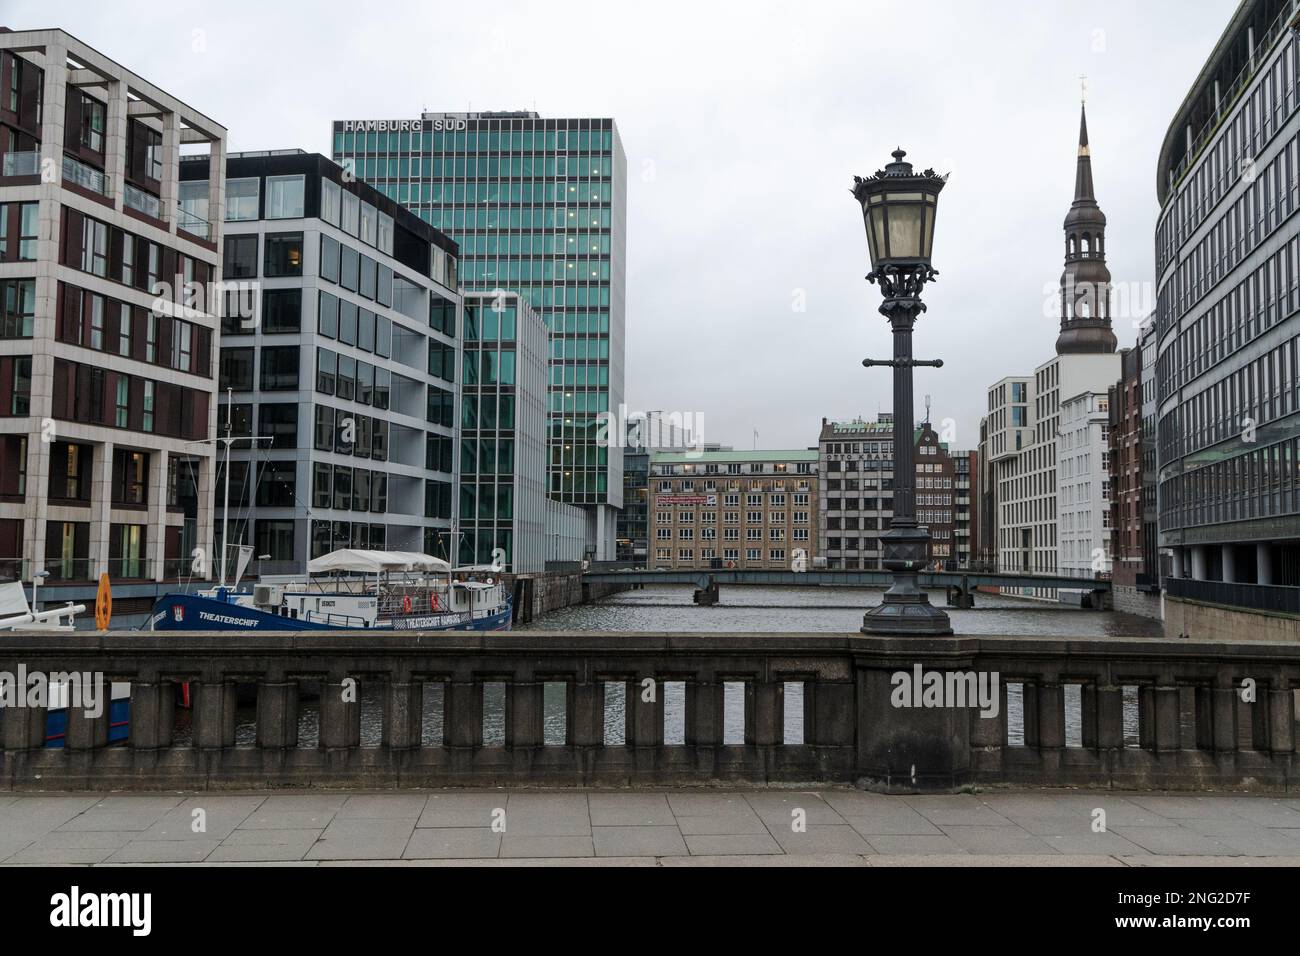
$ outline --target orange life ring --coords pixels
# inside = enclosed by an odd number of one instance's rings
[[[412,603],[409,595],[404,595],[402,602],[403,612],[406,614],[410,614],[412,609]]]
[[[430,609],[437,612],[440,608],[438,593],[434,592],[430,596]]]

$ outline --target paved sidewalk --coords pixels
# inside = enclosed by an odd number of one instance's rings
[[[1131,866],[1197,864],[1300,865],[1300,797],[1060,791],[1003,791],[945,796],[883,796],[846,789],[765,790],[578,791],[477,791],[0,795],[0,862],[7,865],[228,864],[356,865],[543,864],[658,865],[1076,865]],[[1104,811],[1105,832],[1093,832],[1097,809]]]

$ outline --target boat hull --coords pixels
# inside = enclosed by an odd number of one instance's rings
[[[179,630],[248,632],[347,631],[356,629],[344,626],[271,614],[255,608],[193,594],[166,594],[155,603],[146,629],[165,631]],[[499,631],[510,629],[512,617],[511,603],[508,599],[502,609],[472,618],[468,615],[451,613],[420,616],[381,622],[371,630],[408,631],[420,632],[448,630]]]

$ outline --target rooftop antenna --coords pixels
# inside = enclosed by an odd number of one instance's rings
[[[927,394],[925,396],[925,417],[924,421],[927,426],[931,422],[930,415],[931,395]]]

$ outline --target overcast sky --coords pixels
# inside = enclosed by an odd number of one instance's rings
[[[888,357],[891,347],[876,288],[862,281],[869,267],[860,211],[848,192],[854,174],[872,174],[900,144],[918,166],[952,173],[940,203],[933,264],[941,273],[915,335],[917,357],[945,359],[944,369],[916,371],[917,414],[929,392],[935,421],[954,418],[956,445],[974,449],[987,386],[1008,374],[1027,374],[1051,356],[1059,322],[1045,292],[1059,282],[1063,253],[1062,222],[1072,198],[1081,75],[1085,73],[1096,193],[1107,218],[1110,272],[1141,312],[1152,308],[1156,159],[1167,125],[1237,4],[1236,0],[855,2],[510,2],[172,3],[0,0],[0,23],[14,28],[61,27],[228,127],[231,150],[299,147],[328,154],[331,119],[406,118],[428,110],[535,109],[545,116],[614,116],[629,162],[626,399],[629,408],[702,413],[705,439],[748,449],[757,429],[761,448],[814,445],[822,418],[872,417],[892,404],[888,370],[861,368],[862,357]],[[1133,308],[1114,323],[1121,347],[1135,341]]]

